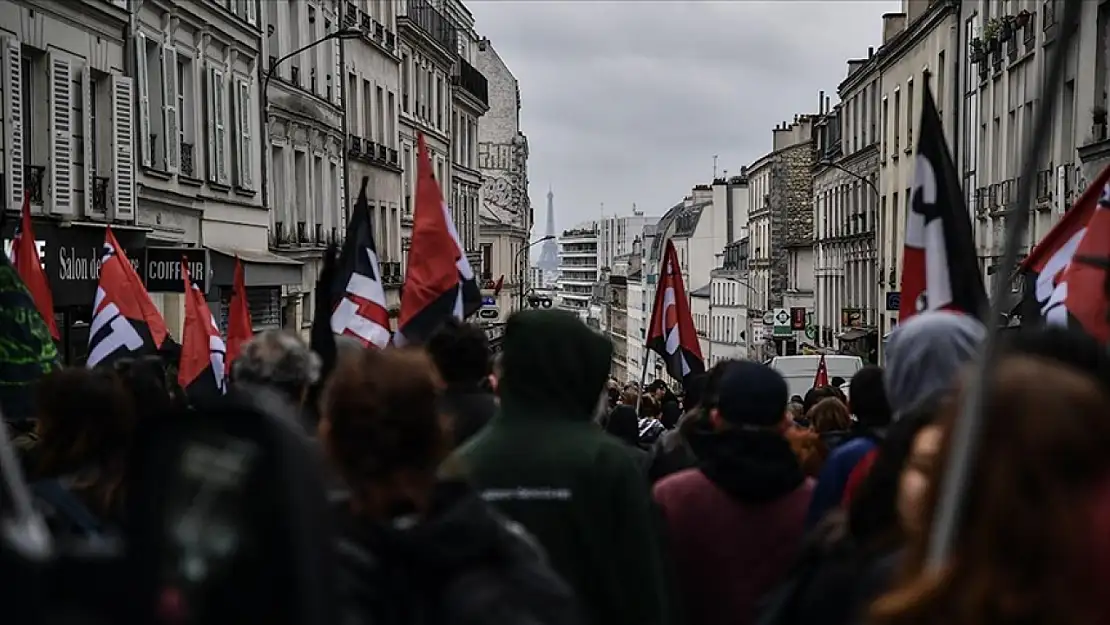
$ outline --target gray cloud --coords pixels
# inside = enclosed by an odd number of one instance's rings
[[[881,14],[899,10],[899,0],[833,1],[743,1],[469,0],[480,33],[488,37],[521,83],[523,129],[530,138],[530,193],[542,229],[548,184],[554,186],[558,229],[598,216],[602,201],[608,213],[629,213],[633,203],[650,214],[660,214],[696,185],[710,180],[713,154],[719,155],[719,168],[736,172],[770,150],[772,126],[799,113],[815,112],[820,89],[831,93],[845,76],[847,59],[866,56],[867,48],[881,43]]]

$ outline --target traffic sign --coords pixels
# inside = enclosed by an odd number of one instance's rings
[[[762,320],[764,325],[770,326],[774,324],[774,320],[775,316],[773,311],[768,310],[764,314]]]
[[[773,312],[773,336],[778,337],[788,337],[792,336],[791,316],[789,311],[784,308],[776,308]]]

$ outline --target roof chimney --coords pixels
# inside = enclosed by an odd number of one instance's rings
[[[826,112],[824,107],[825,99],[825,93],[823,89],[819,93],[819,114],[823,114]]]
[[[868,57],[869,59],[873,57],[874,55],[874,48],[873,46],[869,46],[868,51]]]

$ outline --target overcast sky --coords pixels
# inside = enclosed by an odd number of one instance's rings
[[[899,10],[899,0],[833,1],[746,1],[467,0],[479,32],[488,38],[520,82],[523,129],[530,141],[529,180],[536,221],[533,238],[544,235],[548,184],[555,192],[556,224],[560,230],[599,216],[603,202],[606,214],[630,214],[632,205],[656,217],[688,193],[692,185],[711,182],[714,155],[718,155],[718,170],[734,173],[771,150],[771,127],[800,113],[816,112],[820,89],[832,94],[846,74],[847,59],[865,57],[868,47],[881,43],[881,14]]]

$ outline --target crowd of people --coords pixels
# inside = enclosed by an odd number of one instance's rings
[[[919,314],[891,333],[884,367],[867,366],[851,377],[791,398],[784,378],[763,363],[729,359],[683,381],[680,393],[660,379],[642,388],[610,378],[613,344],[566,312],[538,310],[516,313],[507,323],[501,352],[494,356],[479,327],[450,320],[423,346],[375,350],[338,336],[324,352],[283,331],[262,332],[246,345],[231,369],[231,390],[267,386],[296,406],[304,433],[333,477],[335,548],[344,572],[335,594],[348,622],[404,625],[429,623],[648,625],[963,625],[1110,624],[1110,609],[1097,591],[1110,583],[1110,438],[1110,362],[1104,349],[1084,334],[1064,329],[1023,330],[1007,337],[988,379],[983,444],[969,478],[967,500],[950,557],[942,568],[926,567],[925,556],[954,423],[960,417],[969,366],[980,354],[987,331],[971,317],[941,311]],[[55,533],[105,534],[126,524],[127,462],[137,424],[189,406],[158,357],[117,362],[111,369],[60,368],[39,381],[35,420],[10,424],[38,504]]]

